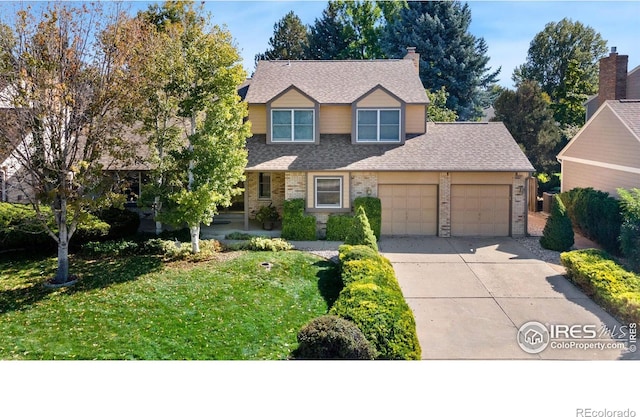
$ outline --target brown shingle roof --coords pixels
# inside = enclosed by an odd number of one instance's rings
[[[429,123],[426,134],[407,139],[404,145],[352,145],[350,135],[322,135],[319,145],[285,144],[269,145],[265,144],[265,135],[257,135],[247,140],[248,156],[247,170],[252,171],[300,171],[323,170],[358,171],[516,171],[532,172],[534,168],[501,122],[492,123]]]
[[[640,100],[610,100],[606,102],[618,116],[639,139],[640,137]]]
[[[378,85],[382,86],[406,103],[427,104],[428,100],[423,86],[415,70],[413,61],[406,59],[398,60],[353,60],[331,61],[259,61],[246,98],[247,103],[266,103],[292,85],[298,88],[321,104],[350,104]]]

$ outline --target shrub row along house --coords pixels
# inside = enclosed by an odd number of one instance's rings
[[[327,61],[259,61],[253,77],[238,91],[248,104],[252,133],[246,144],[248,152],[243,210],[245,227],[260,207],[271,204],[281,212],[285,200],[304,198],[306,212],[316,217],[318,230],[321,236],[329,215],[351,212],[354,198],[362,196],[379,197],[382,205],[382,235],[492,236],[523,236],[527,230],[527,182],[534,168],[502,123],[432,123],[427,121],[426,108],[429,102],[418,74],[419,56],[412,47],[404,59]]]
[[[617,188],[640,188],[640,66],[627,73],[628,55],[618,55],[614,47],[609,56],[600,60],[599,93],[586,102],[587,123],[582,128],[559,154],[557,159],[561,162],[562,172],[562,191],[590,187],[617,196]]]
[[[351,212],[353,200],[361,195],[379,197],[382,205],[382,235],[492,236],[525,235],[527,228],[527,181],[534,169],[502,123],[429,123],[426,118],[427,95],[418,75],[419,56],[411,47],[404,59],[394,60],[344,61],[260,61],[245,90],[253,136],[247,140],[248,160],[245,190],[245,226],[251,213],[268,203],[280,208],[285,200],[304,198],[306,212],[315,216],[321,234],[329,214]]]

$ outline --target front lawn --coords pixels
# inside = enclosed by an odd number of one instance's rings
[[[43,283],[55,271],[55,259],[0,259],[0,359],[285,359],[297,345],[296,333],[308,320],[326,313],[329,305],[337,296],[339,281],[335,265],[321,258],[297,251],[283,252],[243,252],[233,259],[197,263],[179,262],[165,264],[158,257],[142,256],[100,260],[72,259],[72,272],[79,273],[81,279],[76,286],[54,290],[44,288]],[[272,263],[270,270],[260,265],[264,261]]]

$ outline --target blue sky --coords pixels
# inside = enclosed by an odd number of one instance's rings
[[[607,41],[609,46],[616,46],[619,54],[629,54],[629,71],[640,64],[640,1],[501,1],[469,1],[473,20],[469,31],[476,37],[483,37],[487,43],[491,68],[501,67],[500,84],[506,87],[512,87],[511,76],[515,67],[525,62],[529,44],[535,35],[544,29],[545,23],[558,21],[566,17],[592,27]],[[267,49],[269,39],[273,33],[273,24],[292,10],[299,16],[304,24],[312,24],[321,14],[326,5],[327,1],[206,1],[206,7],[213,15],[213,23],[226,24],[242,53],[245,68],[251,73],[254,66],[254,55]]]
[[[503,86],[512,87],[511,77],[515,67],[525,62],[528,48],[532,38],[550,22],[556,22],[566,17],[592,27],[607,41],[609,47],[616,46],[619,53],[629,55],[629,71],[640,64],[640,0],[621,1],[491,1],[468,0],[472,16],[470,31],[474,36],[484,38],[488,46],[489,65],[493,68],[502,67],[498,82]],[[250,75],[254,67],[255,54],[266,51],[275,23],[292,9],[301,19],[303,24],[310,25],[320,16],[328,1],[313,0],[299,1],[249,0],[245,1],[209,0],[205,2],[206,10],[212,14],[212,23],[227,26],[241,52],[245,68]],[[132,13],[148,7],[149,1],[125,1]],[[42,3],[25,1],[32,4]]]

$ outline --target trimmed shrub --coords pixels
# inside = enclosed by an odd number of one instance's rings
[[[618,238],[623,220],[621,214],[620,202],[605,192],[588,188],[576,188],[559,195],[562,200],[574,227],[586,237],[598,243],[609,252],[619,254],[620,250]]]
[[[37,219],[34,209],[30,206],[22,204],[0,203],[0,249],[34,248],[38,250],[49,250],[55,248],[55,242],[46,232],[44,228]],[[88,215],[86,221],[79,225],[70,243],[74,247],[78,247],[87,242],[106,236],[109,230],[109,225],[92,215]],[[42,207],[43,214],[51,219],[50,227],[55,230],[50,208]]]
[[[353,217],[350,215],[330,215],[327,222],[326,239],[330,241],[344,241],[346,238],[349,231],[353,226]]]
[[[351,260],[364,259],[376,259],[381,258],[386,260],[386,258],[381,257],[377,251],[368,246],[360,245],[349,245],[345,244],[339,246],[339,259],[341,263],[344,263]]]
[[[391,288],[401,293],[400,287],[395,276],[393,268],[386,259],[380,256],[376,259],[357,259],[351,260],[342,264],[342,276],[343,285],[346,286],[352,283],[365,280],[372,282],[378,285]]]
[[[367,280],[363,280],[352,283],[344,288],[329,313],[354,322],[365,336],[374,346],[378,352],[381,359],[395,359],[416,360],[420,359],[421,352],[416,332],[415,319],[401,292],[391,288],[381,286]]]
[[[341,266],[341,278],[345,286],[329,312],[354,322],[375,347],[382,359],[420,359],[421,351],[417,337],[414,316],[405,300],[390,262],[369,246],[353,246],[344,244],[339,247],[339,255]]]
[[[140,218],[138,214],[129,210],[113,207],[96,212],[96,217],[110,225],[109,231],[105,239],[120,239],[132,236],[137,233],[140,223]]]
[[[371,228],[366,214],[364,209],[361,205],[357,210],[354,219],[353,226],[344,240],[345,244],[354,245],[365,245],[370,247],[377,252],[378,248],[376,241],[376,238]]]
[[[293,357],[297,359],[338,359],[367,360],[374,359],[377,354],[375,350],[355,324],[349,321],[333,315],[325,315],[312,320],[301,329],[297,336],[299,346],[293,353]]]
[[[123,240],[114,240],[112,241],[99,241],[89,242],[82,245],[80,253],[85,256],[99,256],[97,257],[106,256],[117,256],[138,253],[139,245],[135,242]]]
[[[246,249],[254,251],[271,251],[275,252],[280,251],[285,251],[293,249],[293,246],[284,239],[276,238],[254,237],[246,243]]]
[[[624,269],[611,258],[606,252],[595,249],[588,249],[562,253],[560,256],[561,263],[565,266],[568,278],[581,288],[599,304],[615,316],[622,322],[633,323],[640,323],[640,276]]]
[[[561,252],[569,250],[574,243],[574,233],[572,227],[571,221],[568,216],[563,203],[559,196],[555,195],[550,216],[547,221],[543,231],[543,235],[540,240],[540,244],[544,248]]]
[[[630,265],[635,269],[640,271],[640,189],[635,188],[630,190],[618,189],[618,193],[621,199],[622,215],[624,219],[624,223],[622,224],[619,238],[620,248]]]
[[[293,199],[284,201],[281,236],[285,239],[294,241],[313,240],[317,240],[316,223],[315,217],[306,215],[304,213],[305,202],[304,199]]]
[[[381,199],[374,197],[357,197],[354,201],[353,205],[356,212],[359,207],[363,207],[369,221],[370,226],[373,231],[378,241],[381,235]]]

